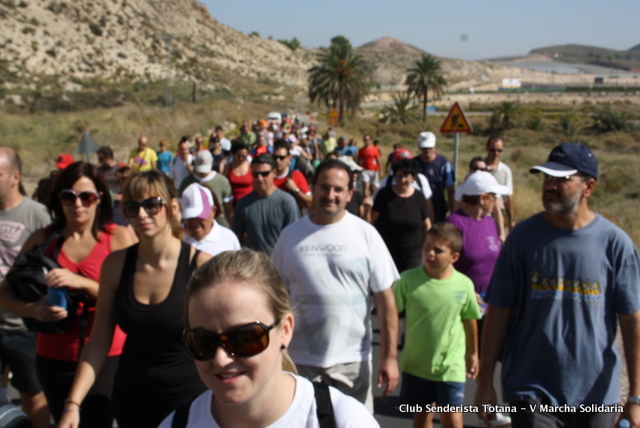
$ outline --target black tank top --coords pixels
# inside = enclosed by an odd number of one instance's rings
[[[113,397],[116,413],[120,426],[157,426],[163,418],[180,404],[203,392],[206,388],[199,378],[193,361],[182,342],[182,332],[185,327],[184,312],[187,284],[195,265],[197,251],[193,258],[193,262],[189,263],[190,246],[183,241],[171,289],[166,299],[158,304],[143,304],[136,300],[133,290],[133,280],[137,258],[138,245],[130,247],[127,251],[120,282],[115,300],[115,320],[127,336],[115,380]]]

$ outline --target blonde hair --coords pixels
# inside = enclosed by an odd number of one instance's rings
[[[283,281],[269,257],[264,253],[246,249],[236,251],[227,251],[220,253],[198,268],[193,274],[188,284],[185,313],[186,324],[189,328],[188,314],[189,302],[193,295],[205,289],[213,288],[227,282],[237,282],[251,285],[266,296],[269,308],[276,320],[280,320],[288,314],[292,312],[288,294]],[[287,352],[283,349],[282,356],[282,370],[289,371],[297,374],[297,369]]]
[[[124,187],[122,195],[122,203],[142,199],[145,195],[161,197],[165,202],[166,215],[170,225],[173,236],[181,240],[184,232],[180,224],[180,219],[173,211],[170,205],[173,199],[177,199],[178,197],[173,180],[163,173],[156,170],[151,170],[132,175],[127,180]]]

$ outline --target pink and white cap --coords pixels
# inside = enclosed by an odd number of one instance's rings
[[[214,202],[210,189],[207,188],[197,183],[193,183],[186,188],[183,193],[181,198],[183,219],[195,218],[206,219],[210,216]]]

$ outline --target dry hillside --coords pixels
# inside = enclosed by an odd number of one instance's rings
[[[167,77],[167,47],[170,51],[171,73],[175,79],[215,82],[217,70],[225,69],[239,75],[257,78],[268,78],[278,82],[301,85],[306,81],[306,71],[313,57],[307,50],[299,49],[294,52],[276,41],[247,35],[220,24],[209,13],[205,6],[191,0],[0,0],[0,70],[5,81],[13,81],[15,85],[37,76],[54,76],[63,81],[91,78],[146,80],[159,80]]]

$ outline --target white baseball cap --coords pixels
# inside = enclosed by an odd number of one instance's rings
[[[195,172],[200,173],[208,173],[212,171],[213,163],[213,156],[209,150],[199,150],[196,155],[195,160]]]
[[[476,171],[468,176],[467,180],[461,185],[463,195],[472,196],[480,195],[489,193],[493,193],[497,195],[508,195],[508,187],[498,183],[496,179],[491,173],[484,171]]]
[[[193,183],[186,188],[183,193],[181,198],[183,219],[196,218],[206,219],[210,216],[214,202],[210,189],[197,183]]]
[[[418,137],[418,142],[419,148],[434,148],[436,144],[436,137],[434,133],[430,132],[421,132]]]

